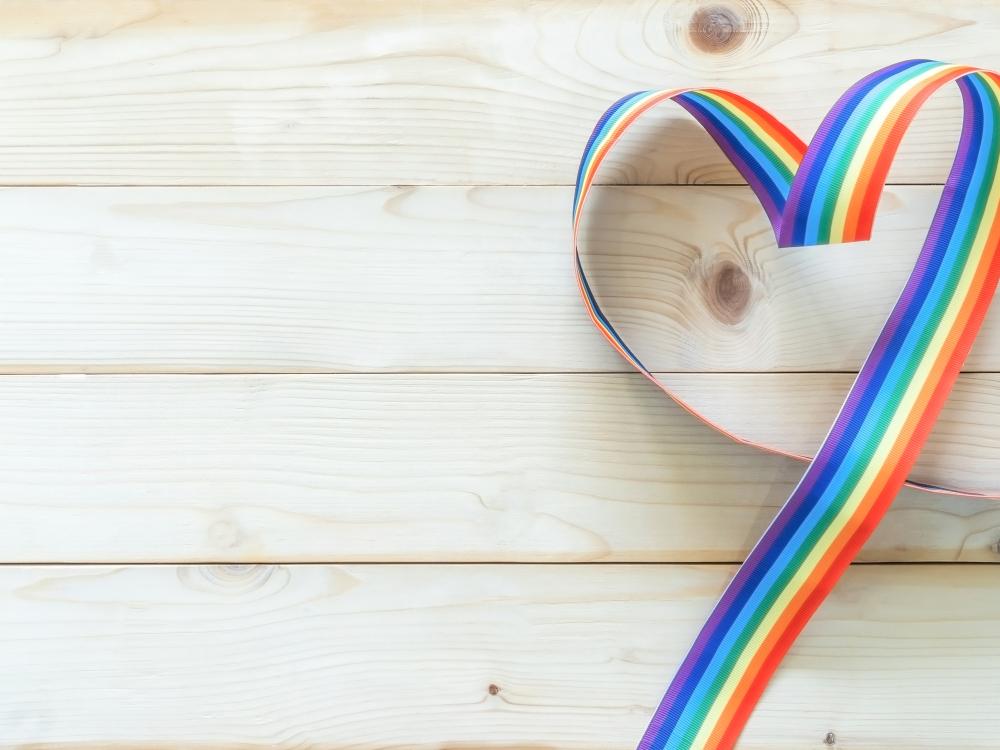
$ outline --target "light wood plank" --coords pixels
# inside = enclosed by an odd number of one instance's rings
[[[737,445],[694,420],[637,375],[451,376],[6,376],[0,380],[0,560],[9,562],[78,561],[729,561],[742,559],[801,475],[803,465]],[[1000,502],[937,497],[905,491],[862,555],[867,560],[999,560]],[[966,458],[962,452],[998,422],[977,405],[998,403],[996,377],[987,383],[993,397],[962,405],[945,429],[959,433],[939,463],[997,475],[995,452],[985,440]],[[794,397],[804,423],[816,426],[811,398]],[[753,422],[740,408],[736,403],[733,421]],[[776,382],[774,393],[794,390]],[[827,407],[817,396],[816,415]]]
[[[913,2],[768,0],[706,4],[690,0],[582,0],[566,3],[490,0],[474,3],[440,0],[331,4],[322,0],[181,0],[164,4],[133,0],[51,3],[14,0],[0,5],[0,181],[7,184],[230,184],[569,183],[588,132],[605,107],[624,93],[642,88],[710,85],[734,88],[766,105],[807,138],[839,94],[862,76],[893,61],[926,56],[998,68],[1000,57],[994,41],[1000,6],[971,0]],[[673,110],[641,126],[604,176],[613,182],[731,181],[736,177],[719,152],[687,116]],[[902,153],[892,178],[905,182],[941,181],[958,137],[958,94],[948,91],[930,110]]]
[[[623,365],[591,328],[573,281],[567,233],[570,195],[566,188],[151,188],[63,188],[0,190],[0,371],[255,371],[620,369]]]
[[[10,189],[0,191],[0,372],[562,371],[627,370],[586,319],[570,267],[567,231],[570,196],[567,188],[284,188],[118,188]],[[598,189],[587,227],[586,256],[594,287],[625,336],[653,369],[675,371],[857,370],[914,262],[939,189],[901,186],[886,195],[873,243],[779,251],[750,190],[738,187],[647,187]],[[1000,370],[1000,313],[992,312],[967,364],[969,370]]]
[[[296,747],[448,750],[572,748],[576,750],[631,750],[670,677],[732,571],[728,566],[384,566],[228,567],[10,568],[0,569],[0,649],[5,667],[0,682],[0,746],[7,748]],[[992,566],[867,566],[850,570],[785,660],[743,735],[740,750],[818,749],[831,731],[841,746],[859,750],[938,748],[965,750],[993,748],[1000,728],[1000,570]]]

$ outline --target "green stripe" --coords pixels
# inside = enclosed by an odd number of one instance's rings
[[[769,161],[775,166],[786,181],[786,194],[792,180],[793,174],[774,149],[767,144],[748,123],[754,122],[751,116],[739,109],[735,109],[723,100],[715,99],[700,91],[688,92],[705,100],[714,107],[721,110],[730,116],[727,122],[732,124],[744,134],[765,153],[769,156]]]
[[[918,76],[936,67],[942,67],[941,62],[933,65],[919,65],[899,73],[892,77],[893,85],[885,86],[881,96],[874,91],[868,94],[860,107],[855,111],[863,114],[851,131],[840,135],[834,146],[835,150],[842,151],[844,155],[836,164],[826,163],[820,178],[821,182],[829,176],[830,188],[821,207],[817,233],[817,244],[829,243],[832,230],[833,214],[840,195],[845,192],[845,176],[851,162],[856,155],[860,141],[878,110],[893,93]]]

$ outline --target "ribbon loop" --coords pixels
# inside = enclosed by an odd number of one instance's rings
[[[772,223],[779,246],[821,245],[869,239],[883,185],[900,141],[920,106],[943,84],[956,80],[963,95],[965,118],[956,156],[928,233],[913,270],[827,436],[801,480],[723,594],[670,685],[639,746],[640,750],[721,750],[732,748],[780,660],[880,521],[911,470],[981,326],[1000,277],[1000,77],[989,71],[926,60],[912,60],[885,67],[852,86],[831,109],[808,147],[772,115],[738,95],[713,88],[637,92],[616,102],[598,122],[581,159],[573,208],[573,235],[577,274],[583,298],[594,323],[623,357],[689,411],[696,413],[643,365],[602,311],[584,273],[577,242],[583,209],[597,170],[611,147],[639,115],[661,102],[673,99],[691,113],[707,130],[751,186]],[[982,493],[912,484],[922,489],[966,495]]]

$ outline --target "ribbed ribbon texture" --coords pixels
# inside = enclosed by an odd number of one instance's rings
[[[767,111],[735,93],[716,89],[645,90],[619,99],[599,120],[581,158],[573,207],[573,237],[577,274],[583,298],[594,323],[621,355],[671,396],[671,390],[647,369],[604,314],[584,274],[578,246],[581,218],[597,169],[611,147],[641,114],[667,99],[680,104],[706,129],[752,188],[768,215],[780,248],[868,240],[886,176],[904,132],[927,97],[947,82],[956,81],[964,100],[964,121],[956,156],[916,264],[828,434],[794,491],[731,581],[683,661],[638,746],[640,750],[721,750],[733,747],[780,660],[878,524],[909,473],[980,329],[1000,275],[1000,176],[998,172],[1000,75],[978,68],[913,59],[889,66],[862,79],[837,100],[808,146]],[[973,490],[917,485],[935,491],[973,495]]]

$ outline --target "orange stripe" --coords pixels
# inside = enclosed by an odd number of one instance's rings
[[[808,146],[792,131],[768,112],[753,102],[733,92],[720,89],[700,89],[703,91],[724,99],[735,108],[747,115],[749,119],[783,147],[786,153],[794,159],[796,163],[800,163]]]
[[[609,150],[619,139],[625,130],[642,114],[658,103],[672,98],[687,89],[680,89],[664,92],[654,96],[649,100],[621,119],[604,142],[597,150],[588,171],[584,176],[583,187],[577,207],[577,213],[574,223],[574,236],[576,235],[580,218],[585,200],[598,169]]]

